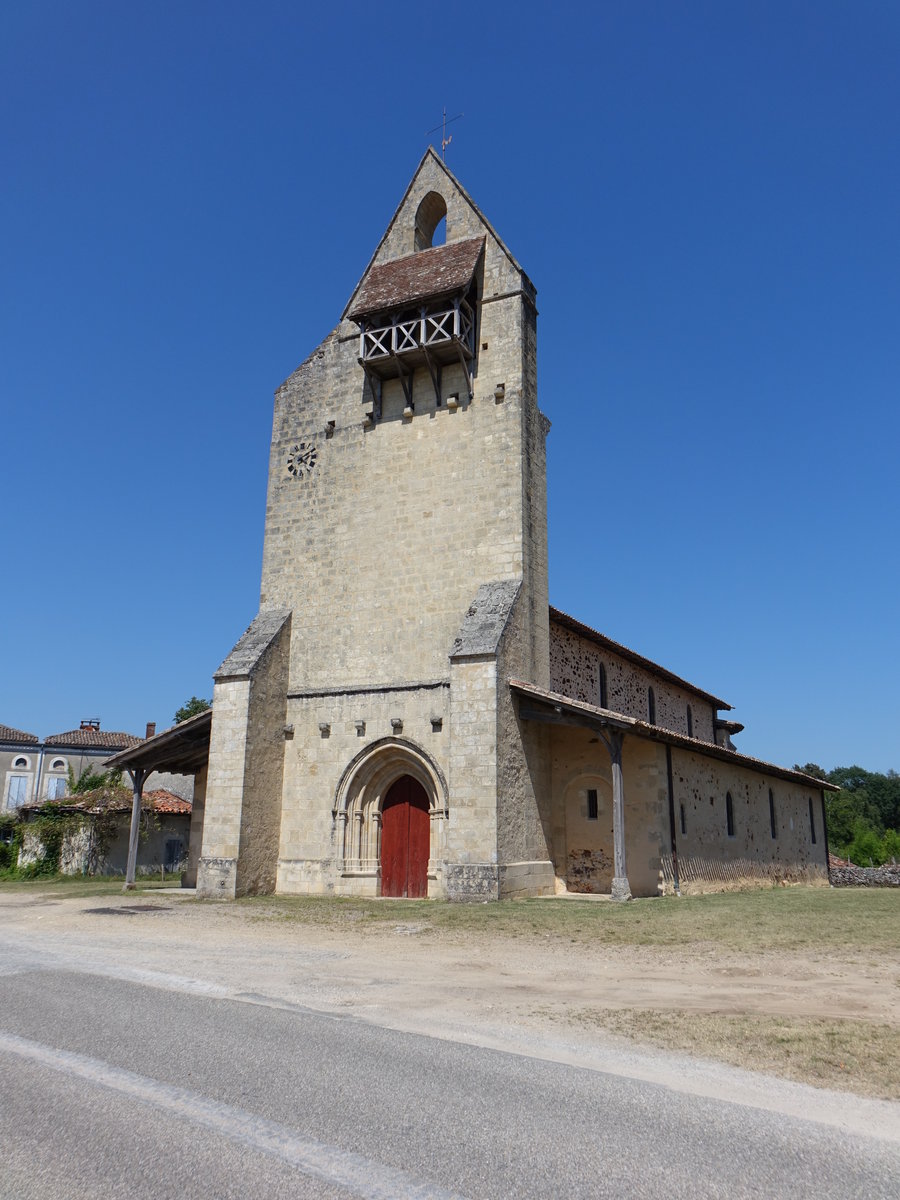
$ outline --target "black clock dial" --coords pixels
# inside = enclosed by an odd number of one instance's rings
[[[317,450],[313,443],[302,442],[293,446],[287,458],[287,471],[296,478],[303,478],[309,475],[315,466],[317,459]]]

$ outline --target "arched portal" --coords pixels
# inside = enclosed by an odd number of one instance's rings
[[[446,779],[428,754],[413,742],[400,738],[385,738],[367,747],[348,765],[337,788],[334,812],[338,875],[355,894],[405,895],[440,893],[448,797]],[[388,858],[402,852],[407,859],[405,884],[392,882],[390,863],[387,888],[384,883],[385,858],[384,845],[386,823]],[[392,837],[406,820],[406,833],[397,837],[405,849],[391,848]],[[409,891],[409,858],[414,862],[414,887],[422,891]],[[421,859],[425,859],[425,880],[421,878]]]
[[[409,775],[404,775],[392,784],[384,800],[382,811],[381,836],[381,895],[391,897],[424,898],[427,894],[427,881],[430,850],[430,822],[428,797],[422,785]]]

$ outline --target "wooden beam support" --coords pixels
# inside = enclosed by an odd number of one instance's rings
[[[433,359],[426,346],[423,344],[422,349],[432,382],[435,394],[436,402],[436,406],[440,407],[442,400],[441,394],[442,376],[442,368],[440,363]]]
[[[360,364],[363,368],[367,380],[369,384],[373,399],[373,418],[376,423],[381,419],[382,413],[382,383],[380,378],[366,363],[363,359],[360,359]]]
[[[402,361],[398,355],[394,352],[391,356],[397,370],[408,408],[414,409],[413,396],[413,372],[405,369]]]
[[[470,400],[474,399],[474,377],[465,356],[462,343],[456,338],[454,343],[460,363],[467,379],[468,387],[468,392]]]
[[[123,891],[133,890],[135,886],[136,864],[139,834],[143,787],[149,772],[147,768],[136,767],[128,770],[133,782],[133,799],[126,878]]]
[[[564,711],[561,707],[557,710],[550,710],[531,707],[522,701],[519,708],[519,715],[525,720],[570,727],[583,728],[599,734],[611,755],[613,751],[611,740],[612,734],[620,732],[615,725],[601,718],[597,718],[590,715]]]

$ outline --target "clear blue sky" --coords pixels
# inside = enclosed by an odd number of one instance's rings
[[[142,732],[147,719],[166,726],[187,696],[211,694],[211,674],[257,611],[273,390],[334,326],[446,106],[455,121],[447,160],[538,286],[540,401],[549,418],[550,578],[553,603],[734,704],[743,751],[774,761],[900,768],[898,498],[900,9],[890,0],[482,5],[237,3],[27,2],[0,14],[0,407],[3,431],[0,721],[46,736],[98,714],[105,728]]]

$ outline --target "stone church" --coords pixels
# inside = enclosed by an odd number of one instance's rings
[[[610,893],[619,898],[762,879],[827,880],[823,782],[743,756],[734,749],[727,703],[548,605],[545,451],[549,424],[537,405],[535,287],[499,235],[434,151],[428,149],[335,328],[275,393],[259,614],[216,673],[205,792],[198,786],[198,891],[217,897],[264,891],[474,899],[535,896],[569,891]],[[442,221],[446,242],[432,245]]]

